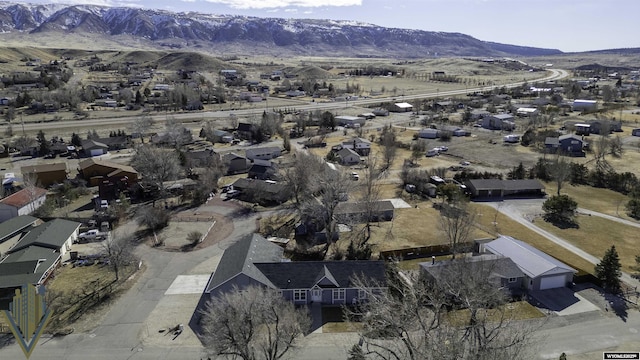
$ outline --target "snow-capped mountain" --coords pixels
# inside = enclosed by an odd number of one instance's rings
[[[484,42],[464,34],[390,28],[352,21],[268,18],[192,13],[176,13],[159,10],[107,7],[88,5],[67,6],[58,4],[37,5],[0,2],[0,31],[7,32],[19,31],[34,34],[49,32],[98,33],[108,35],[129,35],[155,41],[164,41],[170,39],[182,39],[186,41],[198,41],[214,44],[219,43],[258,44],[262,47],[275,47],[308,53],[321,54],[325,52],[383,54],[393,54],[397,56],[422,56],[430,54],[472,56],[527,56],[559,54],[559,50],[536,48]]]

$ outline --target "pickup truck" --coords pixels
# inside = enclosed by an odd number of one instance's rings
[[[102,240],[106,238],[108,233],[106,232],[101,232],[97,229],[93,229],[79,234],[78,238],[78,242],[85,242],[98,240]]]

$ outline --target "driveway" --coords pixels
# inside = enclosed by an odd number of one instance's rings
[[[597,306],[593,304],[577,293],[565,287],[559,288],[529,292],[529,302],[538,307],[553,312],[557,315],[563,316],[583,313],[600,310]]]

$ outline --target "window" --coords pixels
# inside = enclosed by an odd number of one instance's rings
[[[359,300],[363,300],[368,298],[368,295],[366,291],[361,289],[359,289],[358,292],[358,298]]]
[[[293,290],[294,300],[295,301],[306,301],[306,290]]]
[[[334,289],[333,292],[333,300],[336,301],[344,301],[345,299],[345,289]]]
[[[512,277],[508,279],[508,282],[511,283],[515,283],[517,280],[517,278],[513,277]]]

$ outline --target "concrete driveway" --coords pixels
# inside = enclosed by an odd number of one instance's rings
[[[529,301],[535,306],[551,311],[560,316],[565,316],[601,310],[596,306],[577,293],[565,287],[559,288],[529,292]]]

